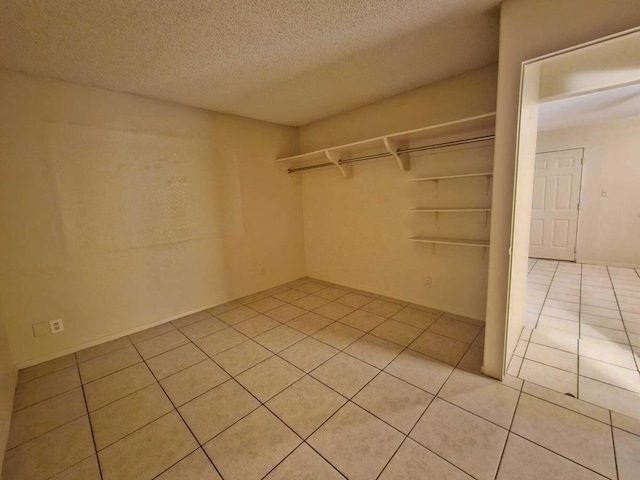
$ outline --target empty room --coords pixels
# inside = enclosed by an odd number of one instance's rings
[[[0,5],[0,477],[4,480],[552,479],[637,479],[640,471],[640,209],[637,191],[640,64],[640,6],[636,0],[594,0],[204,1],[5,0]]]

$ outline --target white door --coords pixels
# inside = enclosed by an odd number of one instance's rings
[[[529,257],[575,261],[575,255],[582,169],[583,149],[574,149],[540,153],[536,155],[534,179]]]

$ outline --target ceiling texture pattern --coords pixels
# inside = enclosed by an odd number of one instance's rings
[[[4,0],[0,2],[0,68],[19,71],[278,123],[299,126],[498,61],[499,0],[90,0]]]

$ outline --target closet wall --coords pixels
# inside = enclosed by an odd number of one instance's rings
[[[276,169],[272,159],[297,152],[297,129],[74,84],[0,71],[0,152],[0,308],[17,363],[23,366],[57,356],[300,277],[305,274],[300,187]],[[61,334],[33,337],[32,324],[62,318],[65,329]]]
[[[437,187],[431,182],[407,182],[410,178],[492,170],[493,148],[491,143],[412,154],[411,171],[402,172],[391,157],[353,164],[353,178],[343,178],[334,167],[304,172],[302,182],[304,226],[307,272],[310,276],[480,319],[484,319],[487,259],[483,248],[412,243],[407,238],[417,235],[464,236],[471,238],[488,238],[489,230],[485,214],[439,214],[420,214],[407,211],[418,206],[438,207],[488,206],[490,202],[485,177],[438,183]],[[301,153],[391,133],[433,125],[494,111],[496,94],[496,66],[491,66],[302,127],[300,131]],[[426,277],[430,277],[431,287],[426,287]]]

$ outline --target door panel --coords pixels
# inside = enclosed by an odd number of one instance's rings
[[[578,215],[582,169],[583,148],[561,151],[541,153],[536,155],[532,207],[530,250],[530,257],[564,260],[575,260],[575,251],[577,235]]]

